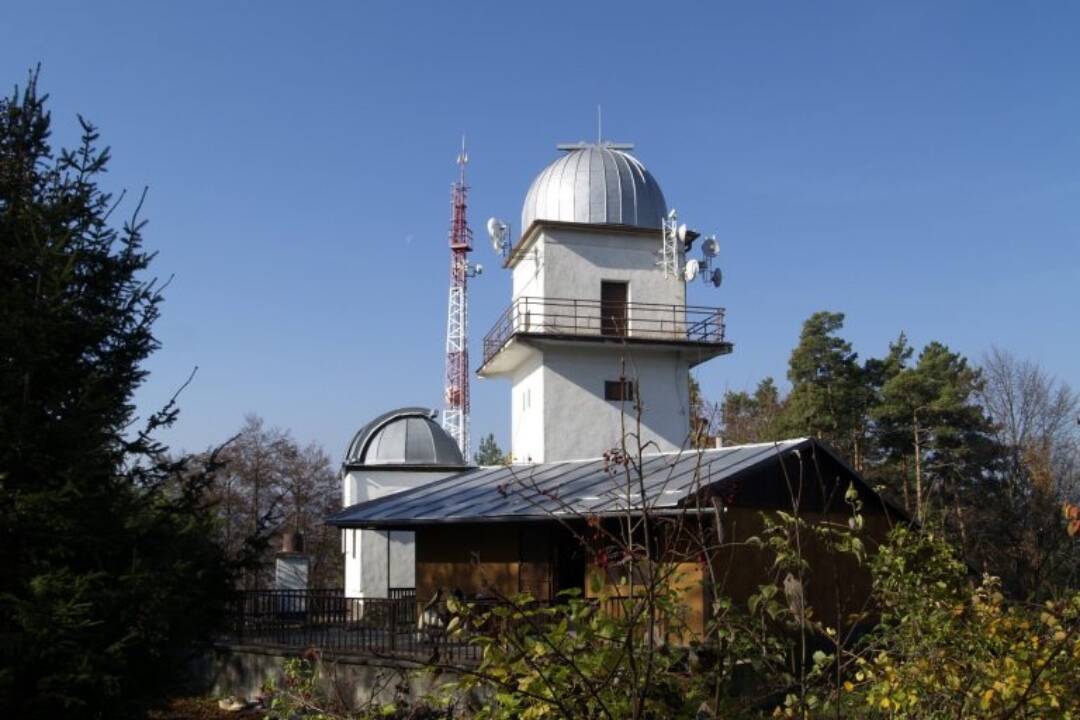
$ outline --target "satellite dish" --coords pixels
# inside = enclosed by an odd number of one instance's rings
[[[494,251],[500,254],[504,247],[508,229],[508,225],[497,218],[491,217],[487,222],[487,231],[491,240]]]
[[[676,211],[674,208],[670,209],[668,213],[668,218],[673,221],[676,217]]]
[[[691,282],[698,276],[700,269],[700,263],[695,259],[688,259],[684,267],[683,274],[685,282]]]
[[[483,272],[483,268],[482,264],[477,264],[475,265],[475,269],[474,271],[476,276],[480,276]]]
[[[721,286],[722,280],[722,274],[721,269],[717,268],[712,271],[710,278],[710,281],[713,286],[717,288]]]
[[[711,236],[703,241],[701,248],[704,254],[708,258],[716,257],[719,253],[719,244],[715,237]]]
[[[685,244],[688,232],[688,228],[686,224],[682,223],[677,227],[676,232],[676,236],[678,241]]]

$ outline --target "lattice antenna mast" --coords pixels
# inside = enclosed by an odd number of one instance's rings
[[[468,188],[464,182],[468,156],[463,136],[461,152],[458,157],[459,179],[452,187],[452,210],[449,243],[451,257],[446,346],[445,407],[442,426],[457,443],[466,461],[470,459],[469,415],[470,407],[468,348],[468,304],[467,279],[481,274],[482,267],[469,262],[467,257],[472,248],[472,232],[468,225],[466,214]]]

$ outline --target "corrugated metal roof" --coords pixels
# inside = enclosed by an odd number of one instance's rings
[[[698,489],[733,480],[764,463],[773,462],[790,451],[823,446],[813,440],[802,438],[771,443],[755,444],[700,451],[647,455],[643,458],[641,478],[621,465],[599,459],[470,469],[430,484],[349,507],[328,519],[329,524],[344,527],[399,526],[451,522],[544,519],[559,515],[597,515],[642,507],[641,484],[649,508],[674,508]]]

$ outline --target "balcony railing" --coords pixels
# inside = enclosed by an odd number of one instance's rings
[[[570,336],[624,338],[634,340],[720,344],[725,342],[724,310],[720,308],[670,304],[551,298],[522,296],[515,299],[483,339],[484,363],[500,350],[510,337],[516,334],[544,334]]]

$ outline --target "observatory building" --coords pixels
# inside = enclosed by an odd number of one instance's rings
[[[686,305],[686,285],[698,278],[719,282],[719,276],[700,272],[718,252],[715,238],[703,243],[703,260],[687,259],[697,234],[677,223],[654,176],[623,145],[561,145],[565,153],[536,176],[524,199],[520,237],[510,247],[502,222],[488,223],[495,242],[514,278],[511,303],[483,340],[483,360],[477,374],[482,378],[506,378],[511,381],[512,422],[511,451],[514,462],[533,463],[594,458],[622,444],[622,436],[636,426],[640,414],[640,440],[645,452],[668,452],[687,447],[690,432],[689,369],[733,349],[724,336],[723,310]]]
[[[454,441],[433,419],[435,413],[424,408],[406,407],[383,414],[360,429],[355,435],[348,448],[342,470],[343,490],[343,507],[348,507],[428,484],[465,470],[467,465]],[[345,557],[345,591],[347,597],[390,597],[394,589],[415,587],[414,532],[408,531],[351,528],[342,530],[342,550]]]
[[[654,176],[629,152],[629,146],[606,143],[559,146],[564,153],[539,173],[525,195],[519,236],[511,242],[509,224],[493,218],[487,225],[493,246],[512,275],[512,298],[483,340],[478,377],[508,379],[511,384],[512,422],[511,461],[542,473],[545,464],[595,459],[624,445],[628,453],[673,453],[688,448],[691,428],[689,372],[692,367],[733,350],[726,338],[723,309],[687,305],[687,285],[697,280],[718,287],[720,272],[711,266],[719,250],[715,238],[705,238],[695,250],[698,234],[678,222]],[[349,448],[343,470],[344,511],[330,520],[342,528],[348,597],[391,597],[395,589],[415,586],[417,559],[412,522],[397,522],[393,527],[360,519],[360,509],[375,509],[397,494],[413,497],[422,507],[425,490],[474,475],[455,438],[434,422],[432,411],[408,407],[377,418],[359,431]],[[455,189],[451,248],[467,247],[463,177]],[[438,515],[453,511],[442,496],[423,512]],[[460,417],[448,429],[461,428]]]

